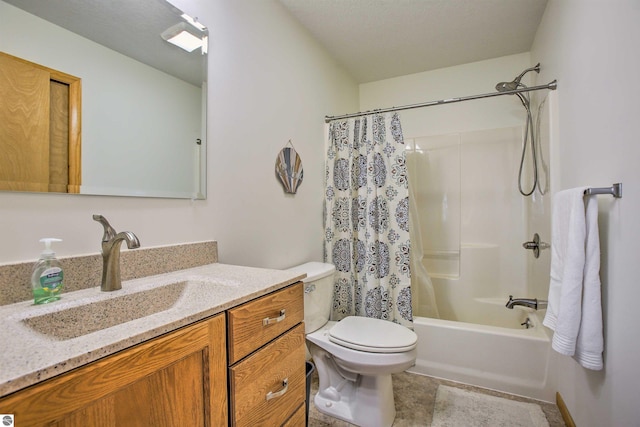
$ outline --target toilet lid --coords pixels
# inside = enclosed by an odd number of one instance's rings
[[[329,340],[337,344],[351,349],[375,353],[393,353],[409,351],[415,348],[417,341],[417,335],[408,328],[392,322],[378,319],[355,316],[349,316],[338,322],[329,331]]]

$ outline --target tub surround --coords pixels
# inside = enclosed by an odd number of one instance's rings
[[[206,241],[200,242],[127,250],[123,248],[120,259],[121,277],[123,281],[185,269],[214,263],[218,262],[217,241]],[[64,284],[63,295],[69,292],[100,286],[103,260],[101,253],[89,255],[59,258],[64,272]],[[30,280],[34,263],[38,260],[34,260],[22,263],[0,265],[0,306],[33,299]]]
[[[54,303],[36,306],[29,300],[0,307],[0,317],[4,320],[0,335],[4,350],[0,356],[0,397],[145,341],[216,314],[255,298],[290,285],[306,277],[302,273],[213,263],[206,265],[135,279],[123,281],[123,290],[115,292],[102,292],[96,286],[99,282],[99,274],[91,288],[63,294],[63,299]],[[55,338],[36,332],[24,323],[24,319],[92,302],[97,302],[118,296],[131,294],[182,281],[188,281],[187,289],[172,307],[164,311],[74,338],[66,339]],[[152,259],[147,259],[149,264],[163,264],[155,254]],[[82,319],[78,319],[74,327],[82,323]]]

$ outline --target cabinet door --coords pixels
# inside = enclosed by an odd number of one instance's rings
[[[50,94],[49,90],[50,78],[46,71],[32,67],[7,55],[0,55],[0,153],[0,189],[22,191],[48,191],[49,173],[49,130],[50,109],[49,102]]]
[[[227,396],[225,319],[223,314],[210,319],[168,334],[13,394],[0,400],[0,413],[13,413],[18,426],[96,427],[137,426],[159,427],[188,426],[222,426],[227,424]]]

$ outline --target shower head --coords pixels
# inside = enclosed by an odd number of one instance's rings
[[[524,75],[532,71],[540,72],[540,62],[533,67],[526,69],[511,82],[501,82],[496,85],[496,90],[499,92],[505,92],[514,90],[527,86],[520,82]],[[520,93],[516,93],[525,108],[529,113],[529,102],[528,97]]]
[[[521,83],[521,80],[526,73],[533,71],[540,72],[540,62],[533,67],[526,69],[511,82],[501,82],[496,85],[496,90],[500,92],[515,90],[525,85]]]
[[[518,89],[519,82],[518,82],[514,81],[508,82],[501,82],[497,84],[495,88],[499,92],[504,92],[513,90]]]

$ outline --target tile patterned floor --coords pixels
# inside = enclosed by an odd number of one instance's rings
[[[396,410],[396,418],[392,427],[429,427],[431,423],[437,388],[441,384],[462,388],[477,392],[519,401],[536,403],[540,404],[547,418],[550,427],[566,427],[556,405],[537,401],[507,394],[447,381],[425,376],[407,373],[393,374],[393,381]],[[327,416],[317,411],[311,401],[309,417],[309,427],[351,427],[351,424]],[[318,387],[317,373],[314,372],[311,390],[311,400],[316,392]]]

